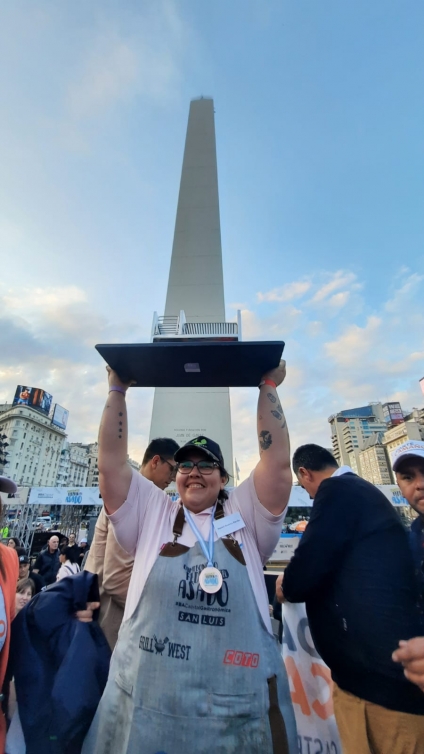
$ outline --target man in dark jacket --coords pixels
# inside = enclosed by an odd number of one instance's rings
[[[416,636],[419,622],[413,563],[406,533],[396,512],[386,498],[376,487],[355,475],[349,467],[339,468],[330,452],[316,445],[304,445],[293,456],[293,467],[300,484],[314,500],[310,521],[282,580],[277,581],[277,597],[294,602],[305,602],[312,637],[319,653],[330,668],[334,682],[334,708],[345,754],[368,754],[371,750],[379,754],[424,751],[424,694],[404,677],[401,667],[392,661],[391,655],[400,640]]]
[[[55,582],[60,565],[58,549],[59,543],[59,537],[56,535],[52,535],[48,541],[46,550],[40,553],[34,565],[33,571],[40,574],[46,586]]]
[[[393,469],[396,475],[396,480],[403,496],[418,515],[412,524],[409,535],[411,548],[414,560],[416,576],[420,594],[421,635],[408,642],[401,642],[401,647],[394,653],[393,660],[402,663],[406,677],[420,687],[424,692],[424,548],[424,441],[408,441],[398,447],[392,454]]]

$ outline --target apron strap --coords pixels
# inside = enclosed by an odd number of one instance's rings
[[[174,537],[173,544],[175,544],[177,540],[181,535],[185,521],[184,510],[181,504],[175,519],[173,529],[173,533]]]
[[[185,519],[183,505],[181,504],[174,522],[173,531],[174,538],[172,544],[175,545],[178,539],[181,535],[184,527]],[[224,517],[224,511],[222,502],[218,500],[217,504],[214,518],[219,519]]]

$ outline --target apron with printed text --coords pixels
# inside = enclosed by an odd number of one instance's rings
[[[162,549],[148,577],[135,612],[122,626],[112,658],[108,682],[94,720],[83,747],[83,754],[249,754],[293,754],[297,751],[296,728],[287,677],[276,641],[266,628],[258,608],[240,546],[232,537],[215,541],[214,563],[224,577],[221,590],[215,594],[207,594],[199,587],[198,578],[206,563],[199,542],[190,548],[176,542],[184,524],[184,515],[181,507],[174,524],[174,541]],[[218,506],[216,517],[223,517],[222,506]]]

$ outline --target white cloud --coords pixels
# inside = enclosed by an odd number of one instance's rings
[[[311,303],[316,304],[324,301],[331,294],[338,289],[353,285],[357,281],[357,276],[352,272],[340,270],[331,274],[329,280],[316,291],[310,302]]]
[[[373,401],[399,400],[405,409],[424,404],[417,380],[424,374],[424,318],[419,276],[415,276],[401,285],[404,306],[391,313],[384,302],[365,317],[351,304],[362,282],[348,271],[334,276],[319,288],[320,320],[311,319],[309,307],[295,311],[297,315],[287,322],[278,301],[274,301],[274,312],[262,318],[260,307],[249,310],[250,322],[254,323],[255,337],[269,337],[269,322],[279,322],[279,336],[286,341],[287,379],[279,392],[290,430],[292,449],[305,442],[316,442],[327,447],[331,446],[328,416],[346,408],[368,404]],[[234,448],[243,476],[247,475],[256,462],[255,409],[256,394],[232,390],[232,403]],[[310,277],[313,285],[318,276],[323,277],[325,273]],[[350,279],[349,290],[338,290],[337,286],[344,288]]]
[[[260,292],[257,293],[257,298],[259,302],[284,302],[303,297],[306,292],[310,290],[312,283],[308,280],[300,280],[289,283],[281,287],[272,289],[272,290],[264,293]]]
[[[386,311],[391,312],[403,311],[406,306],[407,308],[409,298],[417,293],[422,286],[422,282],[424,281],[424,275],[421,275],[414,273],[409,275],[402,285],[396,289],[395,293],[392,298],[387,301],[385,307]],[[407,267],[403,269],[407,271]]]
[[[139,72],[139,59],[136,51],[129,42],[119,38],[115,33],[98,39],[91,52],[78,81],[70,85],[67,97],[67,106],[70,114],[75,118],[89,117],[98,114],[111,105],[127,98],[137,80]]]
[[[348,302],[350,298],[350,291],[344,291],[333,295],[328,300],[328,304],[331,308],[335,309],[339,309],[345,306]]]
[[[102,410],[107,394],[107,382],[104,362],[94,348],[94,342],[121,340],[124,332],[135,342],[142,340],[137,323],[121,321],[111,323],[90,304],[85,290],[74,286],[60,288],[8,289],[2,296],[0,288],[0,350],[2,357],[0,368],[0,402],[11,402],[17,383],[24,383],[42,387],[53,394],[53,399],[71,411],[67,431],[71,441],[92,441],[96,438]],[[129,451],[131,456],[140,461],[148,440],[153,394],[153,390],[134,390],[128,395],[131,406]]]
[[[334,362],[346,366],[353,365],[358,365],[365,355],[369,353],[379,339],[382,320],[375,316],[369,317],[365,326],[361,327],[355,324],[348,327],[339,337],[332,341],[325,343],[325,352]]]
[[[142,7],[131,18],[132,23],[127,23],[126,27],[109,17],[107,24],[99,23],[80,61],[79,67],[68,87],[66,98],[66,109],[72,121],[102,115],[104,111],[120,103],[124,103],[135,97],[143,96],[160,103],[174,101],[182,81],[182,62],[191,38],[191,32],[183,22],[178,5],[174,0],[157,0],[154,5]]]

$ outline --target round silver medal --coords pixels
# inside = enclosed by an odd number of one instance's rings
[[[199,576],[199,582],[201,589],[207,593],[212,594],[218,592],[222,587],[223,580],[222,576],[220,572],[217,568],[210,566],[206,566],[201,572]]]

